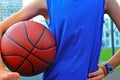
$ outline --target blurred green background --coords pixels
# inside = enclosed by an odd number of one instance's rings
[[[112,56],[112,48],[102,48],[100,58],[100,63],[104,63],[109,60]],[[116,69],[116,70],[120,70],[120,66],[119,65]],[[115,53],[118,49],[120,48],[115,48]]]

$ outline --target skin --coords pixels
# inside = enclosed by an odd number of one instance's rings
[[[120,6],[120,1],[118,0],[106,0],[105,5],[105,13],[107,13],[109,15],[116,25],[119,31],[120,31],[120,8],[119,10]],[[104,77],[107,76],[107,72],[105,66],[101,66],[100,68],[99,66],[99,70],[95,72],[89,74],[89,77],[93,77],[88,79],[89,80],[103,80]],[[111,66],[112,65],[115,69],[120,63],[120,57],[119,59],[120,55],[120,49],[119,49],[114,56],[109,59],[108,62]]]
[[[49,22],[49,18],[47,12],[47,7],[46,0],[32,0],[30,3],[19,11],[9,17],[0,23],[0,40],[1,38],[3,33],[12,25],[20,21],[28,20],[38,15],[43,15],[48,22]],[[120,28],[120,4],[118,4],[118,1],[120,0],[106,0],[105,5],[105,13],[109,14],[109,15],[115,23],[117,26],[120,31]],[[20,75],[18,73],[14,72],[10,72],[5,70],[3,64],[3,62],[0,54],[0,80],[20,80]],[[103,80],[104,76],[107,74],[106,70],[104,66],[103,67],[99,66],[99,70],[95,72],[89,74],[89,79],[87,80]],[[111,65],[115,67],[119,65],[117,64],[120,64],[120,60],[119,55],[120,57],[120,51],[118,51],[117,54],[116,54],[108,61]]]

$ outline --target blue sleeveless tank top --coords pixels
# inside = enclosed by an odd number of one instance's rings
[[[104,9],[104,0],[46,0],[49,13],[50,21],[49,26],[48,26],[50,30],[53,34],[56,40],[57,46],[57,51],[56,56],[53,63],[50,67],[44,74],[43,79],[46,80],[87,80],[88,76],[89,73],[97,70],[98,68],[98,62],[101,48],[102,32],[103,23]]]

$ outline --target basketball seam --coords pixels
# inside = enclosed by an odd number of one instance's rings
[[[28,42],[34,47],[30,50],[26,49],[25,47],[20,44],[9,35],[6,33],[5,32],[5,36],[9,38],[11,41],[15,42],[15,44],[16,44],[22,48],[24,49],[22,50],[28,51],[26,52],[31,53],[26,56],[27,57],[22,56],[20,57],[24,57],[24,59],[21,63],[17,68],[15,71],[19,70],[20,66],[22,66],[25,61],[27,60],[30,64],[32,67],[32,71],[34,75],[35,73],[33,63],[28,59],[30,55],[36,56],[34,57],[36,58],[48,65],[51,65],[51,63],[49,63],[49,62],[44,60],[41,58],[37,56],[33,53],[31,52],[36,48],[40,50],[44,50],[52,48],[56,46],[56,44],[53,45],[46,48],[41,48],[37,47],[37,45],[41,39],[41,38],[44,33],[46,29],[46,27],[43,28],[42,32],[39,37],[35,44],[33,44],[31,40],[30,41],[28,33],[26,24],[24,21],[24,26],[26,35]],[[14,54],[11,54],[11,56],[14,55],[15,56]],[[6,56],[8,55],[3,55]],[[19,55],[15,55],[17,56]],[[10,55],[9,54],[9,56],[10,56]]]
[[[48,62],[39,57],[33,53],[31,54],[36,57],[38,59],[46,63],[46,64],[50,65],[52,64]]]
[[[30,51],[25,48],[15,40],[10,36],[6,33],[5,32],[5,36],[9,38],[7,39],[9,39],[14,42],[19,46],[25,50],[26,51],[30,53],[34,50],[33,49],[35,49],[35,45],[32,50]],[[44,61],[43,59],[39,58],[41,60],[49,65],[48,62]],[[27,59],[29,56],[29,55],[25,58]],[[44,31],[43,30],[43,32],[44,32]]]
[[[5,33],[5,36],[8,37],[8,39],[10,39],[11,41],[15,42],[17,45],[24,49],[22,49],[30,53],[30,51],[23,47],[21,44],[20,44],[10,36],[7,33]],[[26,59],[22,61],[21,63],[15,71],[17,71],[20,68],[20,66],[22,66],[22,65],[25,62],[25,60],[27,60],[28,57],[23,58]],[[31,66],[33,66],[32,63],[30,63],[31,64]],[[32,67],[33,69],[32,70],[34,69],[34,67]],[[12,55],[12,54],[11,54]],[[21,56],[22,57],[22,56]],[[34,71],[33,71],[34,72]],[[34,74],[34,73],[33,73]]]
[[[23,63],[22,61],[21,66],[25,61],[26,60],[27,60],[30,55],[32,54],[33,55],[32,51],[37,47],[36,46],[40,40],[46,28],[44,27],[40,36],[35,44],[36,45],[33,45],[28,36],[26,25],[25,21],[24,24],[25,29],[26,33],[26,36],[28,40],[33,46],[32,50],[31,49],[29,53],[32,53],[30,54],[28,54],[25,59],[24,61],[23,59]],[[37,58],[47,64],[50,65],[49,63],[42,59],[35,56]],[[20,67],[19,65],[18,70]],[[33,69],[34,69],[34,68],[33,67]]]
[[[24,56],[20,55],[18,54],[20,53],[16,54],[12,53],[14,54],[0,54],[3,56],[20,56],[24,58],[26,58]]]
[[[27,58],[32,54],[33,55],[32,51],[36,48],[36,46],[40,40],[45,31],[46,27],[43,27],[43,28],[42,32],[37,41],[35,44],[34,46],[33,44],[33,47],[31,51],[29,52],[32,53],[28,55]],[[49,63],[41,58],[39,58],[35,56],[35,57],[49,65],[51,65]],[[27,29],[28,28],[25,28],[26,34],[27,39],[28,37],[28,41],[30,41],[32,43],[29,38],[28,36]],[[27,27],[25,21],[24,24],[25,26],[23,27]]]
[[[27,60],[30,64],[32,68],[32,70],[33,76],[35,74],[34,67],[32,63],[28,58]],[[7,55],[1,55],[4,56],[20,56],[24,59],[27,58],[18,54],[9,54],[11,55],[5,54]],[[22,61],[20,65],[19,63],[19,66],[17,66],[16,70],[13,71],[18,71],[19,67],[24,63]],[[6,65],[8,65],[7,63]],[[24,62],[25,62],[25,61],[24,60]]]
[[[53,45],[46,48],[42,48],[36,47],[37,49],[42,50],[46,50],[52,48],[56,46],[56,44]]]
[[[27,39],[30,44],[34,47],[34,45],[30,39],[29,38],[27,29],[26,24],[26,22],[24,22],[24,26],[26,34]]]
[[[22,66],[25,61],[27,60],[30,64],[32,68],[32,74],[34,75],[35,74],[34,67],[32,63],[29,59],[25,58],[25,60],[20,64],[16,70],[17,72],[19,70],[20,66]]]
[[[7,39],[9,39],[14,42],[19,46],[25,50],[25,51],[30,52],[29,50],[28,50],[20,44],[9,35],[6,33],[5,32],[5,36],[9,38]]]
[[[5,32],[5,36],[9,38],[7,39],[9,39],[14,42],[19,46],[22,48],[24,48],[22,49],[28,52],[31,53],[35,47],[32,47],[34,48],[30,51],[28,50],[20,44],[10,36],[6,33]],[[34,55],[35,57],[49,65],[51,64],[42,59],[37,57]],[[25,62],[25,59],[26,61],[29,56],[30,55],[28,55],[18,68],[17,69],[19,69],[21,65]],[[33,54],[32,53],[32,55],[33,55]],[[18,70],[16,70],[16,71],[17,71]]]
[[[46,29],[46,27],[44,27],[40,36],[36,43],[34,45],[32,42],[29,38],[28,31],[27,32],[26,22],[24,22],[24,26],[26,34],[26,36],[29,42],[33,47],[41,50],[45,50],[53,47],[57,45],[55,43],[54,45],[44,48],[42,48],[36,47],[36,45],[40,40],[42,36]]]

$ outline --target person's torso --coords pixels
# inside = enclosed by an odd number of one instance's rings
[[[97,66],[99,58],[100,50],[101,46],[102,30],[103,23],[104,7],[104,0],[47,0],[47,4],[50,18],[50,21],[49,28],[53,34],[56,40],[57,44],[57,51],[55,59],[53,63],[49,69],[44,73],[44,80],[87,80],[88,73],[92,72],[96,70],[97,70]]]

